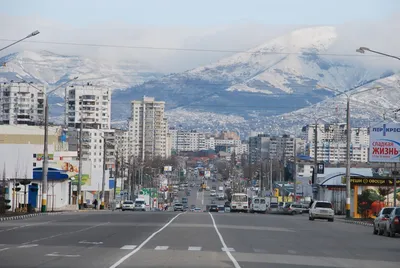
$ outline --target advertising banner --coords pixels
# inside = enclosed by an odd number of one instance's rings
[[[377,123],[370,127],[370,137],[369,160],[371,162],[384,162],[388,163],[399,162],[400,152],[400,124],[392,123]]]

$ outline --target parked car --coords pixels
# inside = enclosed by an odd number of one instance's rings
[[[314,201],[309,211],[309,220],[312,221],[315,219],[325,219],[331,222],[335,221],[334,220],[334,211],[331,203],[327,201]]]
[[[382,235],[384,232],[386,228],[386,223],[389,219],[391,212],[393,211],[394,207],[386,207],[381,209],[377,216],[374,220],[373,225],[373,234],[377,234]]]
[[[386,227],[384,231],[384,234],[389,237],[395,237],[396,233],[400,233],[400,207],[395,207],[389,216],[389,218],[386,222]]]
[[[284,207],[283,208],[283,213],[286,214],[294,215],[298,214],[302,214],[303,212],[303,208],[301,204],[293,203],[286,203]]]
[[[184,211],[183,204],[181,203],[175,203],[173,207],[174,211]]]

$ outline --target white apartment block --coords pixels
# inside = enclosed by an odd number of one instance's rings
[[[127,163],[129,156],[129,152],[130,154],[129,147],[130,141],[129,136],[129,132],[126,130],[124,130],[116,129],[115,131],[116,149],[117,153],[118,151],[118,156],[121,160],[123,158],[125,163],[126,161]]]
[[[45,87],[42,85],[24,82],[13,82],[9,83],[3,82],[0,85],[0,124],[19,125],[17,124],[38,125],[42,125],[44,121]]]
[[[345,123],[338,124],[317,124],[317,142],[346,142],[347,136],[347,128]],[[368,128],[351,128],[351,143],[355,144],[359,144],[368,145],[369,143],[369,132]],[[315,141],[315,125],[308,125],[303,128],[303,136],[307,144]]]
[[[317,160],[320,161],[335,163],[344,162],[346,161],[346,142],[319,142],[317,149]],[[368,155],[369,145],[361,144],[351,144],[350,151],[350,158],[352,162],[359,162],[368,163]],[[311,157],[315,157],[314,156],[315,151],[313,142],[306,145],[306,150]]]
[[[82,121],[84,128],[97,129],[110,129],[111,123],[111,89],[102,87],[94,86],[89,83],[82,85],[72,85],[66,88],[66,125],[69,127],[77,127]]]
[[[82,137],[83,141],[82,146],[82,151],[80,154],[84,161],[91,161],[94,169],[103,168],[103,160],[106,159],[106,168],[114,167],[115,163],[115,130],[110,129],[111,121],[111,90],[107,88],[95,86],[89,83],[82,85],[71,85],[66,88],[66,113],[65,122],[68,127],[70,150],[78,150],[79,146],[79,134],[80,124],[82,124]],[[106,146],[106,154],[104,157],[104,146]]]
[[[171,143],[172,149],[177,151],[178,152],[190,152],[199,151],[207,149],[206,146],[206,138],[204,133],[200,133],[195,131],[187,131],[174,129],[170,129],[169,131],[171,138]]]
[[[287,135],[277,136],[271,136],[267,134],[258,134],[257,136],[249,138],[249,153],[248,151],[250,163],[255,163],[263,159],[273,158],[284,159],[295,156],[294,147],[295,141],[296,143],[297,153],[301,152],[304,146],[302,141],[300,138],[296,138],[292,136]]]
[[[207,139],[206,137],[205,143],[205,147],[206,149],[215,150],[215,138],[213,137],[208,137]]]
[[[157,101],[152,97],[143,97],[143,99],[132,101],[131,110],[131,118],[129,124],[129,135],[131,140],[130,149],[131,154],[139,158],[143,161],[147,159],[152,159],[156,157],[167,158],[170,153],[169,143],[167,138],[168,130],[168,124],[164,114],[165,105],[165,101]]]
[[[342,123],[340,124],[327,124],[325,125],[321,124],[317,125],[317,157],[318,161],[332,162],[337,163],[346,161],[346,149],[347,131],[346,124]],[[351,138],[350,151],[351,161],[356,162],[368,162],[369,134],[368,128],[351,128]],[[306,143],[306,152],[312,157],[314,157],[315,125],[308,125],[303,128],[303,132]]]

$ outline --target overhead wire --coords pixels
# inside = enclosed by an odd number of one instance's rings
[[[68,42],[44,41],[32,40],[28,40],[24,43],[50,44],[55,45],[78,46],[97,47],[114,48],[137,49],[157,50],[176,51],[199,52],[227,53],[259,54],[282,55],[298,55],[306,53],[327,56],[352,57],[383,57],[385,56],[376,55],[372,54],[362,55],[358,53],[351,54],[337,53],[314,53],[305,51],[303,52],[292,52],[264,51],[258,51],[254,52],[250,51],[251,49],[243,51],[244,50],[236,50],[214,49],[186,48],[170,47],[141,46],[118,45],[106,44],[90,43]],[[17,41],[13,39],[1,38],[0,37],[0,41],[5,42],[12,42]]]

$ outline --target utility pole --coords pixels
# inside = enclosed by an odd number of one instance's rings
[[[45,104],[44,133],[44,145],[43,156],[42,177],[42,199],[41,212],[46,212],[47,210],[47,191],[48,169],[48,121],[49,111],[48,100],[48,96],[49,95],[45,94]]]
[[[312,184],[313,199],[316,200],[317,198],[317,194],[315,191],[315,184],[317,180],[317,171],[318,161],[317,157],[318,135],[318,122],[316,119],[314,127],[314,164]]]
[[[270,168],[270,191],[272,195],[273,191],[273,168],[272,170],[273,166],[272,160],[273,159],[269,158]]]
[[[118,150],[117,149],[116,156],[115,168],[114,189],[113,193],[114,199],[115,200],[116,200],[117,190],[117,180],[118,176],[119,166]]]
[[[101,198],[101,202],[100,209],[105,209],[105,189],[106,171],[106,149],[107,141],[105,136],[103,136],[103,172],[102,181]]]
[[[297,141],[295,137],[294,140],[294,161],[293,174],[294,192],[294,202],[298,201],[297,200]]]
[[[348,96],[347,99],[347,104],[346,119],[347,123],[346,125],[347,131],[346,152],[346,218],[350,218],[351,217],[350,212],[351,212],[350,208],[351,200],[351,192],[350,175],[351,177],[350,170],[351,166],[350,151],[351,135],[350,114],[350,96]]]
[[[83,166],[82,164],[83,162],[82,157],[82,153],[83,135],[83,125],[82,116],[80,119],[79,142],[79,158],[78,171],[79,169],[78,177],[77,194],[77,198],[78,208],[81,209],[82,209],[82,199],[81,194],[82,196],[81,190]]]
[[[259,192],[258,196],[262,197],[264,196],[263,193],[264,184],[263,179],[263,159],[261,159],[260,172],[260,179]]]

